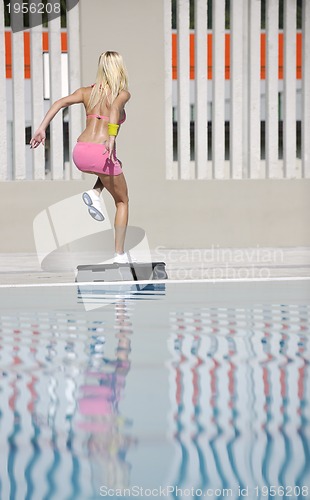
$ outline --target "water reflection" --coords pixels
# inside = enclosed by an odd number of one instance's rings
[[[90,302],[106,306],[93,312],[27,311],[0,315],[0,445],[1,453],[0,476],[0,499],[99,499],[99,486],[120,490],[134,486],[193,488],[198,492],[232,489],[232,495],[207,494],[209,498],[240,498],[238,488],[248,489],[247,499],[279,497],[262,493],[262,487],[310,487],[309,421],[310,417],[309,394],[309,305],[258,305],[252,308],[238,308],[181,306],[173,299],[160,302],[164,291],[134,290],[135,295],[109,297],[87,292]],[[308,498],[303,494],[289,496],[289,488],[281,498]],[[170,498],[177,497],[175,489],[170,491]]]
[[[83,304],[86,311],[92,310],[112,304],[118,303],[121,300],[130,300],[134,301],[139,300],[146,300],[160,298],[166,295],[166,285],[163,283],[149,283],[123,284],[118,282],[114,285],[110,285],[107,289],[103,286],[97,284],[91,285],[87,285],[79,284],[77,291],[78,303]]]
[[[90,320],[86,317],[56,312],[0,316],[1,393],[0,432],[1,459],[0,476],[0,497],[10,499],[90,498],[104,479],[106,485],[124,487],[129,483],[130,464],[126,457],[129,447],[138,442],[131,432],[131,421],[119,411],[119,403],[122,398],[131,364],[130,360],[133,304],[120,299],[109,314],[105,313],[105,319]]]
[[[128,448],[137,441],[131,434],[130,429],[131,421],[120,413],[119,406],[126,384],[126,378],[130,370],[131,333],[133,333],[131,319],[131,313],[127,309],[125,301],[120,301],[115,310],[115,323],[117,344],[114,358],[106,357],[104,346],[105,340],[102,336],[93,335],[93,341],[90,345],[89,363],[85,376],[85,383],[80,387],[78,401],[79,414],[81,418],[76,425],[77,434],[81,429],[87,433],[87,448],[91,466],[93,490],[98,492],[98,485],[103,484],[110,488],[124,488],[129,485],[130,465],[126,458]]]
[[[270,498],[266,487],[279,486],[286,488],[279,498],[305,497],[298,488],[300,496],[292,494],[290,487],[310,487],[309,417],[309,308],[305,306],[290,306],[278,305],[251,309],[205,308],[199,310],[170,312],[170,322],[173,333],[169,338],[171,402],[173,409],[170,425],[171,433],[178,444],[179,452],[169,484],[176,484],[183,488],[196,488],[201,491],[231,488],[234,498],[239,498],[238,487],[248,489],[248,497],[257,498],[255,487],[259,488],[260,495],[265,486],[263,498]]]

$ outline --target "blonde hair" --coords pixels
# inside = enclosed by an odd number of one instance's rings
[[[122,56],[118,52],[110,51],[106,51],[100,55],[98,63],[96,82],[92,89],[89,100],[88,105],[89,110],[93,109],[97,104],[101,104],[106,98],[111,106],[118,95],[122,90],[128,90],[128,78],[127,71],[123,62]]]

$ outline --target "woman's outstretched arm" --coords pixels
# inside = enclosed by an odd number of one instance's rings
[[[124,108],[125,104],[127,103],[131,96],[129,92],[124,90],[120,92],[120,93],[112,104],[110,111],[110,123],[114,124],[118,124],[121,112]],[[108,147],[110,153],[109,154],[110,158],[111,158],[114,150],[115,140],[115,136],[111,135],[109,138],[109,142]]]
[[[73,93],[65,97],[55,101],[46,114],[42,122],[34,134],[30,141],[31,148],[36,148],[42,143],[44,146],[46,136],[45,132],[47,128],[51,121],[60,110],[73,104],[83,103],[83,88],[80,88]]]

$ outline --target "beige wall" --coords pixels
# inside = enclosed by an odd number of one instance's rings
[[[310,232],[308,218],[310,211],[310,180],[172,181],[165,181],[164,118],[164,49],[163,0],[80,0],[81,29],[82,78],[84,86],[94,82],[99,54],[105,50],[118,50],[123,54],[129,73],[132,98],[127,107],[128,120],[124,125],[118,140],[118,155],[122,160],[129,188],[130,206],[130,225],[140,226],[145,230],[152,249],[161,246],[172,248],[203,248],[217,245],[221,247],[278,246],[310,246]],[[1,210],[0,215],[0,252],[16,251],[20,252],[35,251],[32,227],[34,217],[50,205],[90,187],[94,180],[93,175],[84,181],[48,181],[0,183]],[[105,199],[111,220],[114,209],[112,201],[106,192]]]
[[[147,193],[140,179],[132,173],[128,178],[131,193],[130,224],[139,226],[146,230],[150,247],[164,246],[168,248],[206,248],[214,246],[224,247],[277,246],[310,246],[310,232],[308,218],[310,211],[309,181],[213,181],[202,183],[191,181],[175,182],[157,181]],[[1,201],[0,222],[1,233],[0,240],[0,252],[35,252],[32,226],[35,215],[55,203],[91,187],[93,178],[89,177],[86,181],[73,181],[69,182],[53,181],[20,182],[0,183],[0,197]],[[113,219],[114,207],[110,198],[105,194],[106,204],[111,222]],[[78,223],[73,214],[72,224]]]

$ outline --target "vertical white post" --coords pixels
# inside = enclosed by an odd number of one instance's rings
[[[2,1],[0,4],[0,160],[1,164],[0,173],[0,181],[8,180],[9,176],[8,170],[7,151],[7,112],[6,105],[7,107],[6,90],[6,77],[5,44],[5,33],[4,10],[4,5]]]
[[[224,104],[225,76],[224,72],[225,68],[225,47],[224,43],[225,27],[225,0],[218,0],[213,3],[213,17],[212,30],[213,34],[212,61],[213,70],[212,71],[212,147],[213,165],[213,171],[215,178],[221,179],[224,178],[224,156],[225,152],[224,129]]]
[[[243,30],[243,0],[237,0],[230,2],[230,68],[231,102],[230,129],[230,170],[232,179],[242,179],[242,136],[243,122],[242,118],[243,98],[242,58]]]
[[[62,90],[61,57],[61,42],[60,19],[59,17],[52,20],[50,19],[48,23],[49,29],[49,54],[50,76],[50,94],[51,104],[61,97]],[[63,122],[62,109],[53,119],[50,126],[50,154],[51,176],[52,179],[63,179],[64,171],[63,144]]]
[[[172,41],[171,37],[172,21],[172,13],[171,0],[164,0],[164,23],[165,45],[165,147],[166,153],[165,157],[166,161],[166,179],[173,179],[173,137],[172,114]]]
[[[243,105],[241,110],[242,114],[243,127],[242,128],[242,178],[248,178],[249,174],[249,170],[248,145],[248,120],[249,116],[248,111],[248,89],[248,63],[249,43],[248,39],[249,35],[248,21],[248,17],[249,9],[248,0],[243,0],[243,30],[242,28],[243,42],[241,47],[242,53],[242,78],[243,84],[242,88],[243,92]]]
[[[310,139],[309,141],[310,133],[310,4],[309,0],[303,0],[302,11],[303,15],[302,24],[302,172],[302,176],[306,178],[310,178]]]
[[[70,9],[67,13],[68,50],[69,85],[69,91],[72,93],[81,86],[80,54],[79,33],[80,18],[79,17],[79,3],[74,8]],[[76,106],[70,106],[69,111],[69,153],[70,159],[71,179],[81,179],[83,174],[76,167],[73,162],[71,153],[76,141],[82,130],[82,108],[81,104]]]
[[[207,171],[208,145],[207,137],[208,133],[207,106],[207,46],[206,42],[207,38],[207,0],[195,0],[195,158],[196,178],[201,179],[205,179],[209,177]]]
[[[260,127],[260,41],[261,5],[261,0],[250,0],[249,5],[249,33],[248,37],[249,43],[248,62],[249,60],[248,95],[248,111],[249,115],[248,119],[249,129],[248,143],[249,173],[249,177],[255,179],[260,178],[260,138],[261,134]]]
[[[266,178],[282,178],[283,174],[279,167],[278,152],[278,34],[279,12],[279,0],[268,0],[266,7]]]
[[[283,148],[284,170],[284,176],[288,178],[292,178],[296,177],[296,0],[284,0],[284,111],[283,134]]]
[[[31,60],[31,84],[32,106],[32,132],[33,134],[42,120],[44,115],[44,99],[43,90],[44,86],[43,77],[43,60],[42,37],[42,14],[32,13],[30,16],[30,26],[34,26],[30,28]],[[34,179],[45,179],[45,148],[41,146],[33,151],[33,173]],[[38,0],[35,2],[38,6]]]
[[[12,33],[12,65],[13,87],[13,170],[14,172],[13,177],[17,180],[22,180],[26,178],[25,129],[25,102],[24,79],[24,34],[23,30],[18,32]]]
[[[177,0],[178,40],[178,90],[178,156],[179,170],[181,179],[190,179],[190,96],[189,57],[189,0]]]

